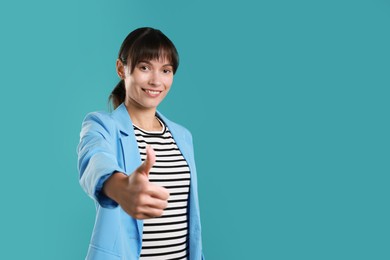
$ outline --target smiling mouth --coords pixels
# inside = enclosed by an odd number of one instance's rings
[[[160,95],[162,92],[163,91],[156,90],[146,89],[142,89],[146,94],[149,98],[154,98],[152,99],[160,97]]]
[[[160,91],[154,90],[144,89],[144,91],[150,94],[155,95],[159,94],[162,92]]]
[[[153,95],[157,95],[161,93],[163,91],[159,91],[153,90],[144,89],[142,90],[149,94]]]

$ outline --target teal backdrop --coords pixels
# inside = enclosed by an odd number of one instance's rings
[[[22,0],[0,2],[1,180],[0,259],[70,260],[84,259],[94,222],[94,204],[79,187],[76,161],[76,151],[81,123],[87,112],[108,109],[107,97],[118,80],[115,71],[116,55],[122,40],[133,29],[143,26],[159,27],[177,46],[182,60],[171,92],[159,109],[169,117],[190,129],[193,133],[199,178],[204,250],[207,259],[311,260],[348,259],[389,260],[390,256],[389,132],[390,89],[390,2],[385,0],[209,1],[202,0],[136,1],[71,0],[65,1]]]

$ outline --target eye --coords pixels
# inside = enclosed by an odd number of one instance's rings
[[[167,67],[169,68],[164,68],[163,71],[164,74],[169,74],[173,72],[172,68],[171,68]]]
[[[146,65],[142,64],[137,67],[142,71],[147,71],[151,69]]]

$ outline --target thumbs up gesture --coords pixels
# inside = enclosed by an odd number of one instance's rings
[[[149,173],[155,162],[155,154],[153,149],[149,145],[146,148],[146,158],[142,164],[131,174],[128,176],[123,173],[117,172],[112,175],[105,183],[103,187],[103,192],[109,197],[118,203],[122,208],[126,212],[133,217],[139,219],[146,219],[161,216],[168,204],[169,192],[165,188],[149,182]]]

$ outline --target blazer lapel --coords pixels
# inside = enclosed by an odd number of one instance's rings
[[[140,166],[142,162],[140,156],[137,142],[135,138],[134,130],[132,126],[132,122],[127,110],[123,102],[113,113],[112,115],[118,125],[120,141],[124,160],[124,164],[125,174],[130,175],[134,170]],[[142,244],[143,224],[143,220],[136,220],[137,224],[138,232],[139,244]]]
[[[112,115],[117,123],[122,150],[124,158],[124,167],[127,175],[131,174],[140,164],[141,166],[141,160],[139,152],[138,147],[137,141],[136,141],[131,119],[126,108],[124,104],[122,104],[114,111]]]
[[[190,167],[193,166],[193,162],[192,158],[193,158],[192,154],[191,145],[189,145],[190,140],[186,140],[186,136],[185,133],[175,126],[175,123],[174,123],[169,120],[159,112],[157,112],[158,115],[168,127],[178,147],[187,161]]]

